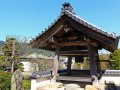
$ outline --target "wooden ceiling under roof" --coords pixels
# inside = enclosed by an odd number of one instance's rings
[[[70,7],[70,8],[66,6],[65,8],[65,5],[62,9],[60,17],[50,26],[49,26],[47,30],[46,30],[40,35],[35,39],[32,42],[33,46],[38,48],[47,49],[45,50],[55,51],[56,46],[57,47],[60,47],[60,51],[64,51],[83,50],[88,50],[88,45],[92,45],[94,47],[98,49],[102,49],[103,48],[111,52],[112,52],[117,49],[119,40],[119,37],[114,35],[115,34],[109,34],[106,32],[105,32],[97,27],[87,22],[79,17],[74,13],[73,12],[73,8]]]

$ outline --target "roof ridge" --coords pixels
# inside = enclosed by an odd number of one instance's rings
[[[108,35],[106,36],[114,38],[118,37],[114,34],[116,33],[109,33],[98,27],[85,20],[73,13],[68,10],[64,9],[63,10],[65,11],[61,11],[64,13],[59,16],[63,16],[64,14],[70,17],[81,24],[84,24],[82,25],[86,26],[91,29],[100,33],[104,35]]]

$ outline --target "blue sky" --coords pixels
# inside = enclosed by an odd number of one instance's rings
[[[43,30],[49,26],[60,14],[62,5],[65,2],[69,2],[72,6],[76,14],[87,21],[97,26],[110,33],[114,32],[117,34],[115,35],[120,35],[120,0],[0,0],[0,40],[5,40],[6,36],[9,35],[24,36],[28,37],[32,37],[32,38],[39,34]]]

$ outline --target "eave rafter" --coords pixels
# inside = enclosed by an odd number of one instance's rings
[[[87,34],[89,37],[93,38],[98,42],[105,48],[110,51],[113,51],[114,45],[115,40],[113,38],[107,37],[96,32],[91,30],[89,30],[89,28],[82,25],[78,25],[78,23],[73,20],[70,18],[68,19],[71,25],[71,27],[83,33],[83,34]]]
[[[88,44],[90,44],[95,47],[98,47],[98,43],[96,42],[92,42],[85,40],[87,41],[70,41],[64,42],[60,42],[59,39],[58,39],[54,37],[50,37],[47,41],[46,43],[49,43],[53,44],[55,46],[65,47],[70,46],[88,46]],[[43,44],[41,45],[45,45],[45,43]]]
[[[59,54],[63,56],[88,56],[89,52],[88,50],[69,50],[67,51],[60,51]],[[97,55],[97,53],[94,54]]]

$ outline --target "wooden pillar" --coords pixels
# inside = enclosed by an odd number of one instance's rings
[[[53,68],[52,74],[53,76],[52,81],[55,82],[56,82],[56,78],[58,75],[57,71],[58,73],[58,68],[59,58],[59,48],[56,49],[56,54],[54,59]]]
[[[68,56],[67,67],[67,75],[70,75],[71,73],[71,68],[72,60],[72,56]]]
[[[97,79],[97,68],[95,60],[95,48],[93,46],[89,45],[88,47],[89,51],[89,58],[90,64],[89,62],[90,66],[90,71],[92,83],[93,83],[93,81]]]
[[[97,67],[98,79],[100,79],[102,74],[101,70],[101,66],[99,58],[98,50],[96,50],[97,55],[96,56],[96,61]]]

